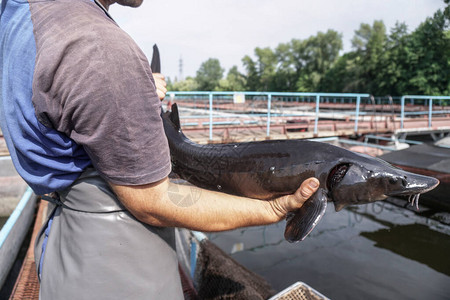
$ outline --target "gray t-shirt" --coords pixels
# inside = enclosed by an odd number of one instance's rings
[[[37,119],[44,125],[64,134],[83,147],[95,167],[106,180],[116,184],[131,185],[145,184],[157,181],[168,175],[170,171],[170,155],[160,116],[161,106],[147,58],[133,40],[94,2],[87,0],[67,0],[41,1],[29,1],[36,46],[36,56],[32,91],[32,99]]]

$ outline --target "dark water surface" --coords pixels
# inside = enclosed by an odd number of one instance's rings
[[[282,290],[297,281],[303,281],[331,299],[450,299],[450,226],[419,215],[412,211],[384,202],[348,208],[336,214],[332,204],[328,206],[326,214],[315,229],[304,241],[294,244],[287,243],[283,237],[285,222],[269,226],[250,228],[209,235],[210,239],[229,254],[234,249],[244,249],[230,255],[251,270],[263,276],[277,290]]]
[[[9,217],[1,217],[0,215],[0,231],[1,229],[6,222],[8,218]]]

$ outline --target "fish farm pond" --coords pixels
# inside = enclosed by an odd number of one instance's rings
[[[6,222],[8,218],[7,216],[5,217],[0,216],[0,230]]]
[[[419,213],[411,207],[406,208],[397,204],[405,202],[394,199],[389,202],[383,201],[365,205],[349,207],[339,212],[334,212],[334,205],[329,203],[326,213],[317,226],[304,241],[292,244],[283,239],[285,221],[272,225],[246,228],[219,233],[208,233],[208,238],[245,267],[265,278],[277,292],[298,281],[304,282],[331,299],[450,299],[450,225],[448,213],[436,213],[430,218],[426,207],[420,207]]]

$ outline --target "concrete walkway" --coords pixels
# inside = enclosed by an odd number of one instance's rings
[[[9,156],[0,156],[0,216],[9,216],[12,212],[20,200],[26,189],[27,185],[23,179],[18,175],[15,169]]]

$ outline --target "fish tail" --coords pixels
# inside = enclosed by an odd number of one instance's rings
[[[284,237],[290,242],[295,242],[304,240],[306,237],[314,228],[318,223],[324,214],[327,206],[327,198],[323,189],[319,189],[310,199],[305,202],[301,208],[288,216],[287,221]]]

